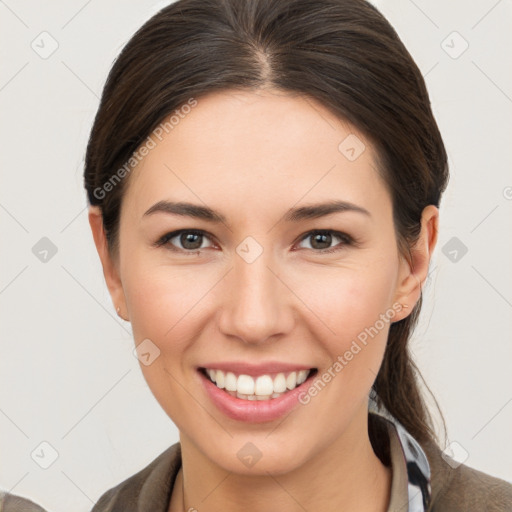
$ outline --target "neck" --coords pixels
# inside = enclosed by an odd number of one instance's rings
[[[278,510],[282,512],[303,512],[309,510],[356,512],[386,512],[389,504],[391,483],[391,469],[383,465],[373,451],[368,435],[367,412],[363,411],[364,428],[358,420],[339,438],[326,449],[314,455],[307,463],[285,474],[251,476],[228,472],[206,458],[188,438],[180,436],[182,452],[182,465],[175,482],[169,512],[180,512],[192,510],[215,512]]]

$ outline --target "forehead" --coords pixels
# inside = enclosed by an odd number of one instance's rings
[[[338,198],[348,201],[370,203],[388,194],[379,174],[373,147],[355,127],[337,117],[324,106],[311,98],[278,91],[259,91],[255,92],[232,90],[212,93],[196,100],[195,106],[182,111],[180,115],[169,116],[151,136],[152,147],[133,170],[124,200],[139,210],[167,197],[194,201],[215,202],[215,207],[234,205],[241,212],[251,206],[260,208],[285,202],[288,208],[303,198],[309,201],[326,198]]]

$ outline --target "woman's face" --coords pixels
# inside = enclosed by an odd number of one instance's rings
[[[399,303],[407,302],[402,285],[411,270],[398,253],[393,223],[391,197],[377,171],[373,147],[356,129],[342,122],[316,101],[282,93],[226,91],[200,98],[190,112],[153,136],[153,147],[132,172],[123,201],[120,223],[118,271],[123,294],[117,304],[131,322],[144,376],[155,397],[193,448],[228,471],[256,474],[287,472],[341,442],[354,447],[365,435],[368,396],[383,357],[390,324],[406,316]],[[300,387],[283,393],[284,385],[294,389],[294,370],[316,369]],[[210,372],[220,385],[238,386],[241,400],[211,382],[204,369],[224,371]],[[177,215],[168,203],[194,204]],[[317,205],[336,202],[347,203],[334,211]],[[200,230],[202,234],[169,235],[178,230]],[[263,399],[249,400],[248,393]],[[274,399],[267,393],[282,392]]]

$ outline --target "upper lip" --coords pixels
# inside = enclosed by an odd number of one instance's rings
[[[239,361],[233,361],[231,362],[218,362],[206,363],[198,367],[200,368],[213,369],[240,374],[255,376],[272,373],[284,373],[303,370],[309,370],[315,367],[308,365],[271,361],[258,363],[258,364]]]

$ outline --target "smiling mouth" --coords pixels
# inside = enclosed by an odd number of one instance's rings
[[[317,368],[312,368],[308,370],[301,370],[289,372],[269,373],[253,376],[231,372],[226,372],[218,369],[210,368],[200,368],[199,371],[220,389],[232,396],[243,400],[254,401],[259,400],[263,401],[278,398],[286,394],[313,377],[317,372]]]

